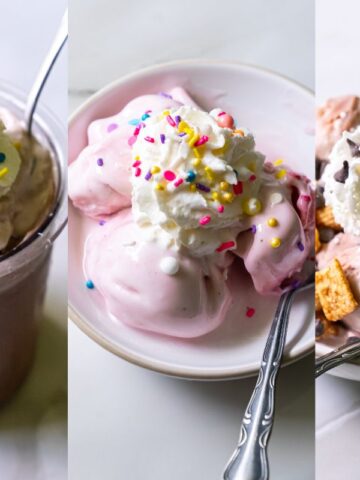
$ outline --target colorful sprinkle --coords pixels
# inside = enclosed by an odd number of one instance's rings
[[[1,178],[6,175],[9,171],[8,167],[5,167],[1,169],[0,172],[0,178]]]
[[[223,111],[218,114],[219,117],[224,115],[227,113]]]
[[[104,220],[99,220],[98,224],[101,226],[104,226],[106,223],[106,221]]]
[[[144,121],[151,116],[147,113],[144,113],[141,118],[142,121]]]
[[[199,146],[203,145],[209,141],[209,137],[206,135],[204,135],[196,141],[194,145],[195,147],[199,147]]]
[[[306,202],[310,202],[311,200],[311,196],[303,194],[301,196],[300,194],[300,199],[304,200]]]
[[[150,170],[153,175],[159,173],[161,170],[159,166],[154,165],[151,169],[152,170]]]
[[[219,213],[223,213],[224,211],[224,206],[223,205],[219,205],[217,208],[217,210]]]
[[[277,179],[281,179],[286,176],[287,172],[285,169],[282,169],[278,171],[275,175],[275,176]]]
[[[163,145],[165,142],[165,137],[166,139],[165,134],[160,134],[160,140]]]
[[[139,124],[140,123],[140,119],[133,119],[129,121],[128,124],[130,125],[134,125],[134,126]]]
[[[118,124],[114,123],[110,123],[112,124],[109,124],[107,128],[107,132],[109,133],[117,129],[118,128]]]
[[[245,200],[243,203],[243,208],[246,215],[253,216],[257,214],[261,211],[262,207],[261,201],[256,198],[252,198]]]
[[[297,244],[298,249],[302,252],[303,250],[304,252],[304,246],[302,242],[300,240]]]
[[[175,121],[177,125],[181,122],[181,117],[178,115],[175,116]]]
[[[280,166],[283,162],[283,159],[280,158],[276,160],[272,163],[276,166]]]
[[[179,178],[175,183],[174,181],[174,186],[177,187],[178,187],[185,181],[181,178]]]
[[[159,191],[163,191],[165,187],[161,183],[157,183],[155,186],[155,189]]]
[[[140,132],[141,128],[139,124],[135,129],[133,133],[134,136],[138,136]]]
[[[185,132],[182,133],[179,133],[178,135],[179,137],[183,137],[188,134]]]
[[[276,248],[280,247],[281,243],[281,239],[277,237],[273,237],[270,242],[272,248]]]
[[[251,227],[251,232],[254,234],[256,234],[257,230],[257,227],[254,223]]]
[[[220,189],[224,191],[225,191],[229,190],[230,184],[227,182],[224,181],[220,182]]]
[[[150,143],[155,143],[155,139],[153,137],[147,136],[143,139],[146,141]]]
[[[233,191],[235,195],[241,195],[243,192],[243,185],[241,181],[237,181],[239,182],[235,185],[233,185]]]
[[[221,252],[229,249],[235,247],[235,242],[233,241],[229,241],[227,242],[223,242],[216,250],[217,252]]]
[[[278,226],[278,220],[276,218],[272,217],[270,218],[269,218],[267,222],[268,226],[273,228],[277,226]]]
[[[193,152],[196,158],[198,159],[202,158],[201,157],[200,153],[196,147],[194,147],[193,150]]]
[[[211,180],[215,179],[214,178],[214,173],[212,169],[210,167],[206,166],[204,170],[205,170],[207,177]]]
[[[144,178],[145,178],[145,180],[149,181],[151,179],[152,175],[151,171],[149,170],[146,174]]]
[[[209,223],[210,223],[211,219],[211,216],[207,215],[202,217],[199,219],[199,224],[203,226]]]
[[[129,138],[128,141],[129,146],[131,146],[136,142],[137,138],[136,136],[133,136]]]
[[[210,192],[210,188],[205,185],[201,183],[196,183],[196,188],[201,191],[208,193]]]
[[[196,173],[194,171],[190,170],[187,174],[186,179],[187,182],[192,182],[194,181],[196,177]]]
[[[195,193],[197,191],[196,186],[195,184],[191,184],[189,187],[191,192]]]
[[[247,307],[246,314],[247,317],[249,318],[253,317],[255,313],[255,309],[251,307]]]
[[[173,97],[169,94],[165,92],[159,92],[159,95],[169,99],[173,99]]]
[[[199,167],[201,164],[201,159],[199,158],[195,158],[192,162],[193,166],[195,167]]]
[[[173,127],[177,126],[176,125],[176,122],[174,120],[171,116],[172,115],[167,115],[166,118],[167,122]]]
[[[85,284],[88,289],[94,289],[95,287],[95,286],[92,280],[87,280]]]
[[[141,170],[138,166],[135,170],[135,177],[139,177],[141,174]]]
[[[211,195],[212,199],[216,201],[217,200],[219,199],[220,195],[218,192],[214,191],[213,191]]]
[[[249,181],[251,182],[255,181],[257,177],[255,176],[257,175],[252,175],[249,177]]]
[[[100,167],[104,165],[104,162],[102,158],[98,158],[97,161],[97,165],[100,166]]]
[[[141,161],[140,160],[136,160],[132,165],[132,167],[136,168],[137,167],[141,165]]]
[[[222,195],[222,199],[227,203],[232,203],[232,202],[234,199],[234,194],[230,192],[226,192]]]
[[[172,181],[176,178],[176,174],[173,171],[169,170],[165,170],[163,174],[164,178],[168,181]]]
[[[6,159],[6,155],[2,152],[0,152],[0,163],[3,163]]]

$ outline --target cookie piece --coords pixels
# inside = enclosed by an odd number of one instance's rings
[[[332,208],[329,206],[325,206],[325,207],[317,209],[316,212],[316,221],[317,225],[331,228],[336,231],[341,231],[342,227],[338,224],[336,222],[333,215]]]

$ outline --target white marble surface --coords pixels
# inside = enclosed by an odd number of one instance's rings
[[[67,476],[67,334],[66,329],[67,307],[67,266],[64,260],[67,255],[67,236],[65,232],[57,239],[50,275],[43,322],[41,326],[39,346],[34,367],[25,384],[11,402],[0,411],[0,479],[5,480],[65,480]],[[66,0],[57,0],[50,3],[45,0],[35,0],[31,2],[12,0],[1,5],[1,33],[0,54],[1,64],[0,75],[2,79],[10,82],[25,90],[29,89],[37,69],[51,41],[66,6]],[[65,123],[67,119],[67,59],[64,51],[54,70],[42,100]]]
[[[326,375],[317,380],[316,387],[316,480],[337,480],[341,478],[358,478],[360,467],[360,458],[358,452],[358,447],[360,440],[360,383],[350,381]],[[316,88],[318,104],[331,96],[351,93],[360,95],[360,72],[359,63],[353,60],[358,57],[358,48],[360,40],[360,32],[358,26],[358,21],[360,14],[360,4],[354,0],[342,0],[340,9],[338,0],[317,0],[316,23]]]
[[[237,442],[240,421],[255,380],[215,383],[188,382],[169,378],[135,367],[108,353],[88,338],[73,325],[69,329],[69,478],[79,480],[113,480],[123,478],[134,480],[173,480],[196,479],[219,480],[224,465]],[[224,2],[183,0],[178,8],[164,0],[151,2],[72,0],[70,7],[70,109],[75,108],[93,92],[115,78],[144,66],[176,59],[195,57],[242,61],[270,67],[313,88],[314,79],[314,20],[312,0],[288,2],[282,0],[241,2],[235,0]],[[270,448],[272,477],[277,480],[314,480],[314,419],[313,358],[309,357],[282,371],[279,382],[277,415]]]

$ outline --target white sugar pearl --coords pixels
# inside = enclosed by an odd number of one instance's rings
[[[162,272],[168,275],[175,275],[179,270],[179,263],[177,259],[173,257],[165,257],[161,259],[160,264],[160,268]]]

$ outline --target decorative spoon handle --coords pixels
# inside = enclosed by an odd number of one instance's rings
[[[25,121],[28,133],[31,133],[34,112],[35,110],[40,96],[47,79],[55,63],[58,56],[68,37],[68,12],[67,8],[62,19],[59,29],[51,46],[43,62],[33,85],[29,93],[25,113]]]
[[[315,377],[318,377],[329,370],[355,358],[360,356],[360,338],[353,338],[347,343],[329,353],[318,358],[315,363]]]
[[[280,365],[286,338],[289,314],[295,289],[282,295],[279,302],[266,344],[257,382],[243,419],[241,427],[239,443],[224,472],[224,480],[267,480],[269,476],[269,467],[267,446],[273,424],[275,401],[275,384]]]

